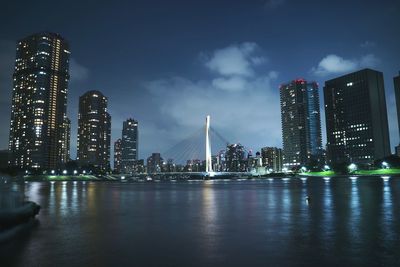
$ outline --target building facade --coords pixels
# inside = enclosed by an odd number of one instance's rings
[[[121,164],[122,172],[127,173],[134,172],[135,170],[136,161],[138,160],[138,122],[131,118],[123,122],[122,137],[121,150],[122,148]]]
[[[327,138],[327,151],[328,163],[333,164],[345,163],[366,164],[371,164],[376,160],[381,159],[390,155],[390,149],[388,123],[383,76],[381,72],[369,69],[364,69],[325,82],[324,92]]]
[[[111,126],[111,117],[107,111],[107,99],[100,91],[90,91],[79,97],[78,131],[78,142],[77,160],[82,165],[91,165],[101,171],[110,171],[110,148]]]
[[[247,169],[247,160],[245,157],[245,151],[244,147],[240,144],[229,144],[231,145],[227,145],[225,153],[225,170],[229,172],[237,172],[246,171]]]
[[[158,173],[162,171],[164,161],[160,154],[161,153],[152,153],[152,155],[151,156],[147,158],[147,173]]]
[[[61,156],[61,163],[64,165],[71,160],[70,155],[70,143],[71,121],[68,119],[70,118],[65,117],[64,119],[63,134],[61,140],[60,152],[59,152]]]
[[[289,83],[281,85],[280,90],[281,119],[283,146],[283,163],[284,167],[291,168],[311,164],[321,161],[321,151],[322,147],[321,126],[319,100],[318,84],[315,82],[308,82],[303,79],[298,79]]]
[[[396,103],[397,111],[398,124],[399,132],[399,137],[400,135],[400,73],[399,71],[399,75],[395,77],[394,78],[394,87]],[[399,143],[396,147],[395,152],[396,150],[396,155],[400,157],[400,145]]]
[[[274,147],[265,147],[261,149],[262,166],[266,168],[267,170],[271,170],[274,172],[282,172],[283,164],[283,156],[282,149]]]
[[[68,42],[58,34],[43,32],[26,37],[17,43],[15,69],[13,76],[13,86],[9,144],[9,149],[11,154],[10,165],[16,167],[27,168],[54,169],[62,165],[67,154],[65,121],[67,108],[67,96],[69,77],[69,62],[70,54]]]
[[[118,140],[114,142],[114,172],[119,173],[121,173],[122,167],[121,169],[122,155],[122,140],[120,139],[116,139]]]

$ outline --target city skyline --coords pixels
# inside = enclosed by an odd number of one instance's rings
[[[379,7],[367,1],[360,11],[371,13],[377,8],[386,10],[384,18],[374,26],[364,18],[361,22],[344,21],[361,32],[356,39],[347,34],[331,44],[328,34],[316,28],[306,35],[327,39],[311,45],[308,41],[293,45],[283,45],[287,39],[279,33],[287,33],[289,25],[270,27],[244,35],[244,31],[256,22],[248,17],[248,26],[234,34],[228,29],[229,38],[195,42],[196,38],[188,35],[189,45],[161,47],[153,37],[141,35],[140,42],[155,44],[152,52],[159,58],[151,64],[149,58],[144,59],[138,52],[149,56],[150,51],[142,46],[133,46],[133,53],[126,49],[134,43],[131,36],[125,43],[112,44],[106,41],[109,52],[99,43],[100,33],[91,33],[81,40],[77,38],[79,30],[76,23],[81,23],[85,28],[90,26],[89,20],[79,18],[69,26],[58,24],[56,18],[45,18],[43,22],[36,22],[21,30],[11,27],[0,34],[1,45],[1,55],[7,59],[2,62],[0,81],[1,89],[2,112],[9,115],[12,86],[12,79],[7,74],[14,64],[15,54],[15,41],[45,28],[53,21],[54,29],[49,30],[59,33],[71,43],[71,77],[68,100],[68,116],[71,121],[71,157],[76,158],[77,106],[78,96],[91,89],[97,89],[109,98],[109,108],[113,121],[111,142],[116,141],[122,129],[122,122],[132,116],[141,123],[140,139],[141,143],[139,158],[145,158],[153,152],[163,152],[188,135],[197,127],[208,113],[213,117],[214,126],[232,142],[239,142],[257,150],[264,146],[282,147],[279,107],[279,83],[302,77],[308,80],[316,80],[321,85],[326,80],[369,66],[384,73],[392,152],[398,143],[398,134],[393,91],[393,77],[397,75],[400,67],[395,61],[399,52],[395,48],[399,43],[397,35],[388,34],[391,30],[384,27],[385,22],[394,25],[399,20],[393,15],[400,5],[391,0]],[[310,4],[300,7],[292,1],[278,1],[276,5],[269,5],[270,1],[258,1],[250,4],[231,4],[233,10],[245,9],[252,14],[260,16],[262,25],[273,19],[275,11],[293,13],[295,9],[315,8]],[[215,9],[209,11],[210,3],[198,4],[193,7],[174,4],[169,9],[178,14],[188,9],[197,8],[201,14],[217,14],[227,6],[227,2],[214,5]],[[0,147],[5,149],[7,145],[9,122],[6,115],[0,129]],[[179,19],[171,19],[162,5],[156,8],[161,17],[169,17],[168,23],[178,23]],[[323,147],[326,143],[325,123],[322,98],[320,102],[322,119]],[[296,51],[300,48],[310,51],[306,61]],[[115,26],[131,20],[127,15],[115,20]],[[226,27],[234,25],[234,14],[228,14]],[[91,16],[99,16],[105,10],[97,6]],[[110,29],[105,31],[111,38],[129,32],[111,33]],[[183,28],[179,27],[169,34],[186,34]],[[353,12],[357,6],[355,1],[344,12]],[[147,31],[154,27],[160,32],[162,27],[144,24]],[[326,19],[321,19],[321,25],[331,26]],[[212,16],[208,16],[207,25],[214,21]],[[338,37],[340,27],[336,26],[334,31]],[[361,26],[366,26],[370,31],[363,31]],[[194,31],[204,37],[204,31]],[[266,32],[269,38],[260,38]],[[218,31],[214,30],[209,34],[216,35]],[[197,25],[197,21],[191,21],[191,25]],[[323,9],[333,8],[328,4]],[[93,41],[99,48],[93,48]],[[7,49],[13,53],[10,57]],[[237,124],[244,125],[237,129]],[[176,42],[183,40],[177,37]],[[346,45],[342,40],[346,37]],[[13,47],[6,48],[11,43]]]

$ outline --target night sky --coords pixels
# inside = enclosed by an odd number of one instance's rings
[[[323,139],[326,144],[322,88],[325,80],[369,66],[384,73],[392,151],[399,142],[399,138],[393,88],[393,77],[400,71],[400,0],[322,1],[275,0],[211,1],[113,1],[107,4],[90,1],[10,1],[1,5],[0,18],[0,113],[0,149],[7,149],[12,85],[12,73],[14,66],[16,41],[31,34],[42,31],[58,32],[69,41],[71,49],[71,77],[68,100],[68,115],[72,122],[71,141],[72,159],[76,154],[78,97],[88,90],[99,90],[109,98],[109,111],[112,117],[112,143],[121,136],[122,121],[130,117],[139,120],[140,142],[139,146],[140,158],[147,158],[151,152],[164,152],[180,140],[198,130],[204,124],[206,114],[210,114],[212,126],[231,142],[239,142],[256,151],[263,146],[282,146],[279,98],[279,84],[301,77],[319,82]]]

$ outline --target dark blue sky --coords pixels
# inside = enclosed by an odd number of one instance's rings
[[[0,13],[0,111],[2,115],[0,122],[0,148],[7,148],[12,82],[11,78],[15,57],[15,41],[32,33],[45,30],[61,33],[71,44],[71,80],[69,88],[68,113],[73,123],[72,134],[72,157],[76,155],[77,98],[87,90],[101,90],[109,99],[109,109],[112,116],[112,142],[121,136],[122,121],[130,116],[140,121],[140,158],[146,157],[152,152],[162,152],[201,127],[207,114],[212,115],[212,125],[228,140],[241,143],[257,151],[263,146],[281,146],[281,134],[278,84],[300,77],[319,82],[321,91],[325,80],[365,67],[370,67],[384,72],[392,148],[399,143],[392,79],[400,69],[400,1],[391,0],[327,1],[264,0],[244,1],[173,1],[117,1],[101,4],[96,1],[14,1],[2,6]],[[322,112],[323,131],[325,144],[325,118]],[[321,93],[321,108],[323,113],[323,97]]]

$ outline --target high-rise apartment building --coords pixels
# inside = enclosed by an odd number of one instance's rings
[[[327,136],[327,149],[328,163],[337,164],[341,163],[372,164],[375,160],[384,158],[390,154],[390,146],[384,84],[382,72],[369,69],[364,69],[325,82],[324,93]]]
[[[64,119],[63,128],[63,132],[62,137],[60,143],[61,143],[60,150],[61,160],[62,164],[66,164],[69,160],[70,162],[70,140],[71,124],[71,120],[70,122],[69,118],[65,117]]]
[[[283,156],[282,149],[274,147],[263,147],[261,150],[262,166],[269,170],[271,170],[275,172],[282,172],[283,164]]]
[[[118,140],[114,142],[114,171],[118,173],[121,173],[121,169],[122,153],[122,140],[120,139],[116,139]]]
[[[138,158],[138,122],[131,118],[123,122],[122,137],[121,150],[122,148],[121,164],[122,172],[127,173],[135,171],[135,165]]]
[[[67,93],[69,77],[69,59],[70,55],[69,46],[66,40],[58,34],[45,32],[32,35],[17,42],[15,68],[13,76],[13,86],[9,145],[9,149],[11,154],[10,165],[21,168],[30,168],[53,169],[62,165],[66,153],[65,138],[65,123],[67,104]]]
[[[291,168],[309,164],[313,162],[317,162],[321,160],[322,141],[321,140],[321,127],[319,101],[318,84],[315,82],[308,82],[303,79],[298,79],[289,83],[281,85],[280,90],[281,117],[283,144],[283,163],[284,167]]]
[[[107,110],[107,99],[100,91],[90,91],[79,97],[78,131],[78,144],[77,159],[81,165],[92,165],[102,171],[108,171],[110,168],[110,148],[111,126],[111,118]]]
[[[399,75],[395,77],[394,78],[394,87],[396,103],[397,111],[398,124],[399,134],[399,138],[400,136],[400,73],[399,71]],[[395,148],[396,155],[400,157],[400,144]]]

